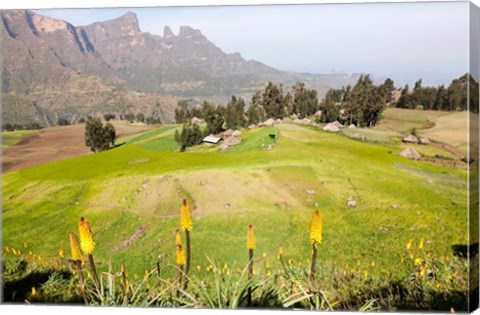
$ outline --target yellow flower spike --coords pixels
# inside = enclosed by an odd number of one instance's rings
[[[375,261],[372,261],[371,264],[371,266],[375,266]]]
[[[17,255],[15,248],[12,248],[12,253],[15,255]]]
[[[197,265],[197,269],[200,273],[201,269],[201,266],[199,265]]]
[[[414,262],[414,265],[419,265],[423,263],[423,259],[421,258],[416,258]]]
[[[95,243],[93,239],[92,230],[91,232],[90,226],[87,220],[82,217],[79,222],[78,226],[79,228],[80,242],[80,246],[84,254],[88,254],[86,255],[92,254],[95,247]]]
[[[283,246],[281,245],[279,245],[277,256],[278,260],[279,259],[282,257],[283,253]]]
[[[267,255],[266,252],[263,252],[263,253],[262,257],[265,258],[266,258]]]
[[[28,243],[26,242],[25,241],[23,245],[25,249],[26,248],[28,247]]]
[[[419,245],[419,249],[422,249],[424,245],[424,239],[423,236],[420,240]]]
[[[70,232],[70,236],[69,234],[70,239],[71,255],[73,260],[78,260],[82,262],[83,263],[84,262],[84,258],[82,254],[78,240],[76,236],[73,232]]]
[[[191,215],[190,208],[186,199],[184,199],[182,205],[181,204],[180,217],[181,229],[184,231],[191,231],[192,229],[192,220]]]
[[[289,264],[293,264],[294,260],[293,262],[293,259],[290,258],[288,261]]]
[[[182,266],[184,266],[186,263],[186,259],[185,252],[182,246],[181,245],[177,245],[176,252],[176,259],[177,265]]]
[[[64,249],[63,248],[59,248],[59,249],[58,253],[61,258],[65,257],[64,256]]]
[[[321,215],[319,211],[315,211],[312,216],[311,224],[310,229],[310,243],[313,244],[320,244],[322,240],[322,225],[323,227],[322,219]]]
[[[256,245],[256,241],[254,233],[253,225],[248,225],[247,232],[247,241],[246,246],[247,244],[247,249],[255,249]]]
[[[420,272],[420,276],[424,276],[426,270],[426,266],[425,266],[421,268]]]
[[[414,253],[412,252],[409,253],[410,259],[413,259],[414,257]]]
[[[271,271],[269,270],[267,270],[267,276],[270,276],[271,275]]]
[[[368,270],[365,270],[363,273],[365,280],[367,278],[368,274]]]
[[[10,248],[7,246],[6,245],[5,250],[8,254],[10,252]]]
[[[36,296],[37,295],[37,291],[35,287],[32,287],[31,290],[31,294],[32,296]]]
[[[182,245],[182,242],[181,233],[180,229],[177,229],[175,233],[176,239],[176,245]]]
[[[228,267],[228,265],[225,261],[224,265],[224,269],[227,269]]]
[[[406,249],[410,249],[412,244],[412,240],[410,240],[412,239],[408,240],[406,247]]]

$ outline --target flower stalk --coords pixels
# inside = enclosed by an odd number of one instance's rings
[[[253,225],[248,225],[247,232],[247,247],[249,254],[248,270],[249,269],[248,275],[248,279],[251,280],[253,276],[253,266],[254,250],[256,246],[256,241],[254,233]],[[252,304],[252,291],[250,285],[248,289],[247,302],[247,306],[251,306]]]
[[[83,275],[83,270],[82,265],[84,261],[84,258],[82,254],[78,240],[77,236],[72,232],[71,231],[69,236],[70,240],[71,254],[74,267],[76,269],[79,276],[79,283],[84,301],[85,305],[89,305],[89,301],[88,298],[86,294],[85,283]]]
[[[180,218],[181,230],[185,231],[186,237],[186,253],[185,276],[185,289],[189,288],[188,287],[188,276],[190,268],[191,262],[191,253],[190,232],[192,229],[192,220],[190,208],[188,203],[186,199],[183,200],[180,211]],[[177,237],[177,244],[178,242],[178,235]]]
[[[316,245],[321,244],[322,238],[322,230],[323,224],[321,215],[319,211],[315,211],[312,216],[311,224],[310,229],[310,242],[312,245],[312,258],[310,276],[310,281],[312,288],[315,281],[315,275],[317,259],[318,249]]]

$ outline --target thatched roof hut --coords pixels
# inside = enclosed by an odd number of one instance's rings
[[[402,139],[402,142],[409,143],[417,143],[419,142],[418,138],[417,138],[411,134],[407,136]]]
[[[326,125],[322,128],[322,130],[330,132],[334,132],[336,133],[340,132],[340,129],[332,123],[330,123]]]
[[[411,148],[407,148],[400,152],[399,155],[400,156],[411,159],[417,160],[421,158],[421,155],[415,150]]]

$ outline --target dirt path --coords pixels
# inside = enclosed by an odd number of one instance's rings
[[[77,124],[77,125],[46,128],[35,134],[26,137],[14,146],[4,149],[2,153],[2,173],[5,173],[44,163],[55,161],[87,154],[91,151],[85,146],[84,139],[84,124]],[[133,125],[119,120],[119,122],[113,122],[116,129],[118,138],[153,129],[153,126],[141,125]]]

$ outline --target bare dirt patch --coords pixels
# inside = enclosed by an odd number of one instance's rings
[[[143,235],[145,231],[150,225],[150,223],[147,223],[143,225],[138,229],[137,229],[131,237],[123,241],[116,246],[113,251],[115,252],[127,247],[137,240],[137,239]]]
[[[2,151],[2,173],[5,173],[36,165],[87,154],[91,151],[85,146],[84,139],[84,124],[77,124],[77,125],[46,128],[37,133],[24,138],[18,143]],[[153,129],[153,126],[141,125],[134,125],[119,121],[115,121],[114,124],[119,139],[118,143],[122,143],[120,138],[130,135]]]

